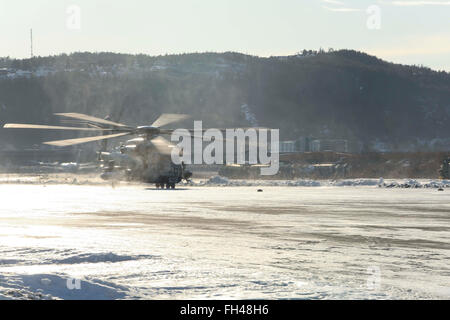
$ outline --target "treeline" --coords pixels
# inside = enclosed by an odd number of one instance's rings
[[[6,58],[0,59],[0,67],[33,71],[45,67],[55,71],[45,76],[25,78],[0,78],[0,124],[7,122],[55,123],[54,112],[80,112],[102,117],[109,115],[131,125],[149,124],[162,112],[189,113],[194,119],[203,120],[205,126],[249,126],[240,106],[247,105],[261,126],[279,128],[282,139],[295,139],[301,136],[348,139],[357,142],[363,151],[374,150],[380,144],[397,151],[420,150],[448,150],[450,133],[450,74],[416,66],[408,66],[388,63],[375,57],[351,50],[329,51],[320,50],[315,52],[305,51],[293,56],[263,58],[235,53],[201,53],[160,56],[132,55],[105,53],[83,53],[19,60]],[[66,133],[50,133],[38,132],[34,134],[1,130],[0,143],[4,145],[29,146],[48,138],[67,137]],[[181,126],[192,126],[192,122],[185,122]]]

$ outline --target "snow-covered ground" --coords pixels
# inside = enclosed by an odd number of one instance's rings
[[[376,299],[450,298],[450,189],[420,188],[379,188],[377,184],[355,183],[342,185],[320,184],[314,187],[282,186],[210,186],[182,186],[176,190],[157,190],[150,186],[136,185],[88,185],[66,184],[0,184],[0,298],[27,299],[167,299],[271,298]]]

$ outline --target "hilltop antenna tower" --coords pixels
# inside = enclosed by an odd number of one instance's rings
[[[31,28],[30,31],[30,36],[31,52],[31,58],[33,58],[33,32]]]

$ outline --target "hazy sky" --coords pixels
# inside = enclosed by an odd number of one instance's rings
[[[235,51],[263,56],[293,54],[304,49],[332,48],[336,49],[347,48],[365,51],[390,61],[408,64],[421,64],[436,69],[450,70],[450,0],[300,0],[78,0],[0,0],[0,56],[20,57],[30,57],[30,27],[34,30],[34,53],[41,56],[78,51],[103,51],[156,54],[212,51],[220,52]]]

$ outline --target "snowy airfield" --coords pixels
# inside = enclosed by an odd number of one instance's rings
[[[0,211],[0,299],[298,299],[450,299],[450,189],[446,184],[441,192],[426,181],[419,181],[420,187],[378,188],[378,180],[309,183],[237,182],[220,181],[199,182],[192,186],[181,186],[176,190],[156,190],[153,186],[68,183],[17,183],[12,180],[0,185],[1,202]],[[394,182],[384,180],[386,187]]]

